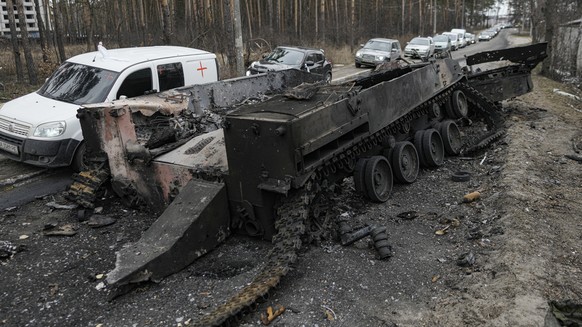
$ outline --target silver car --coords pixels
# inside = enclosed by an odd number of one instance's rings
[[[434,37],[433,36],[433,40],[435,45],[435,56],[437,56],[442,58],[451,56],[452,46],[449,36],[445,35],[438,35]]]
[[[355,59],[355,67],[368,66],[374,66],[389,61],[396,60],[397,58],[401,58],[401,48],[398,40],[381,38],[375,38],[369,40],[361,49],[356,52]]]
[[[435,45],[432,38],[428,37],[415,37],[408,43],[404,50],[405,56],[415,58],[419,58],[424,61],[428,61],[428,59],[434,55],[435,49]]]

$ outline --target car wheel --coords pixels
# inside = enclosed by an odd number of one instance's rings
[[[360,68],[361,66],[361,64],[356,62],[355,65],[356,68]]]
[[[76,172],[80,172],[86,169],[87,165],[86,166],[85,161],[86,145],[84,141],[80,143],[80,144],[77,148],[72,161],[71,164],[71,168]]]
[[[332,75],[331,72],[327,72],[325,75],[325,83],[327,84],[331,83],[332,79]]]

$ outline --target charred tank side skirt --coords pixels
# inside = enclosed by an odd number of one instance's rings
[[[198,258],[215,248],[229,236],[230,232],[229,214],[226,187],[221,183],[214,183],[193,179],[183,188],[177,197],[163,213],[142,236],[139,241],[118,251],[115,269],[107,274],[107,283],[111,285],[118,285],[149,280],[157,280],[181,270]]]
[[[537,43],[537,44],[519,47],[515,47],[506,49],[482,52],[467,57],[466,62],[468,66],[489,62],[504,60],[508,60],[512,62],[522,64],[532,68],[545,59],[547,56],[546,47],[547,49],[547,43]]]

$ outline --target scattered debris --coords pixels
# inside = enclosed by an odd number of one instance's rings
[[[29,235],[26,235],[24,234],[19,236],[19,240],[24,240],[29,238]]]
[[[116,221],[116,219],[109,216],[102,215],[98,214],[91,216],[91,218],[89,218],[88,225],[89,226],[93,228],[97,228],[106,226],[114,224]]]
[[[4,209],[4,211],[9,212],[14,211],[18,208],[15,206],[11,207],[8,207]]]
[[[567,155],[564,156],[569,159],[577,161],[582,163],[582,156],[578,155],[565,154]]]
[[[481,195],[479,191],[475,191],[465,195],[463,198],[463,203],[468,203],[473,202],[480,199]]]
[[[20,245],[16,245],[11,242],[7,241],[0,241],[0,259],[6,259],[11,257],[15,254],[22,251],[24,247]]]
[[[435,275],[431,278],[431,282],[433,283],[437,282],[440,278],[440,275]]]
[[[470,172],[466,171],[457,171],[451,175],[451,180],[457,182],[462,182],[469,181],[471,176]]]
[[[59,204],[53,201],[46,203],[46,206],[56,209],[71,210],[77,208],[77,205],[75,204],[67,205]]]
[[[330,307],[323,305],[322,306],[325,310],[326,319],[329,321],[333,321],[337,318],[335,313]]]
[[[347,246],[367,236],[371,233],[374,228],[375,227],[370,225],[359,229],[353,232],[344,234],[341,237],[341,243],[343,246]]]
[[[578,101],[582,101],[582,98],[576,95],[565,92],[558,89],[553,89],[553,92],[560,95],[565,96]]]
[[[383,260],[392,257],[392,248],[388,241],[388,236],[386,232],[386,227],[375,227],[371,232],[372,238],[374,242],[374,246],[378,253],[378,259]]]
[[[448,230],[450,227],[450,225],[445,226],[444,228],[440,229],[435,232],[436,235],[445,235],[448,231]]]
[[[53,228],[43,231],[44,236],[72,236],[76,234],[77,233],[76,229],[73,225],[69,224],[65,224],[67,225],[64,225]]]
[[[457,265],[461,267],[469,267],[474,265],[476,259],[475,258],[475,254],[474,256],[473,252],[468,252],[460,255],[457,259]]]
[[[281,306],[278,306],[278,307],[274,312],[273,307],[269,306],[267,309],[267,314],[261,314],[261,315],[260,319],[263,325],[269,325],[274,319],[280,315],[285,312],[285,307]]]

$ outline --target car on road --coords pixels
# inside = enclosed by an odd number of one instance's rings
[[[447,32],[443,32],[442,35],[446,35],[450,37],[452,50],[454,51],[458,50],[461,46],[459,35],[458,33]]]
[[[465,35],[467,42],[468,45],[473,44],[476,42],[476,38],[475,34],[470,33],[466,33]]]
[[[248,68],[246,74],[247,76],[272,71],[278,71],[288,69],[297,69],[324,76],[326,82],[331,82],[332,76],[332,63],[326,57],[323,50],[319,49],[305,47],[291,46],[279,46],[261,60],[252,62]]]
[[[185,47],[167,46],[138,47],[114,49],[107,49],[100,44],[97,51],[81,54],[68,59],[50,76],[39,90],[10,101],[0,106],[0,154],[14,160],[41,167],[57,167],[70,166],[76,171],[83,170],[84,164],[85,144],[77,112],[82,105],[105,102],[158,92],[186,85],[207,83],[218,80],[218,67],[215,54],[206,51]]]
[[[402,57],[402,52],[399,40],[394,39],[380,38],[374,38],[369,40],[366,44],[362,45],[362,48],[357,51],[355,57],[355,66],[358,68],[362,66],[375,66],[382,63],[395,60]]]
[[[496,34],[492,31],[490,31],[486,30],[479,33],[478,40],[481,41],[488,41],[492,39],[495,35]]]
[[[428,59],[434,55],[435,49],[435,45],[431,37],[415,37],[409,42],[407,44],[404,50],[404,54],[406,57],[419,58],[424,61],[428,61]]]
[[[434,37],[433,36],[433,40],[435,48],[435,56],[442,57],[450,57],[451,55],[452,48],[451,41],[449,37],[449,36],[440,34]]]

